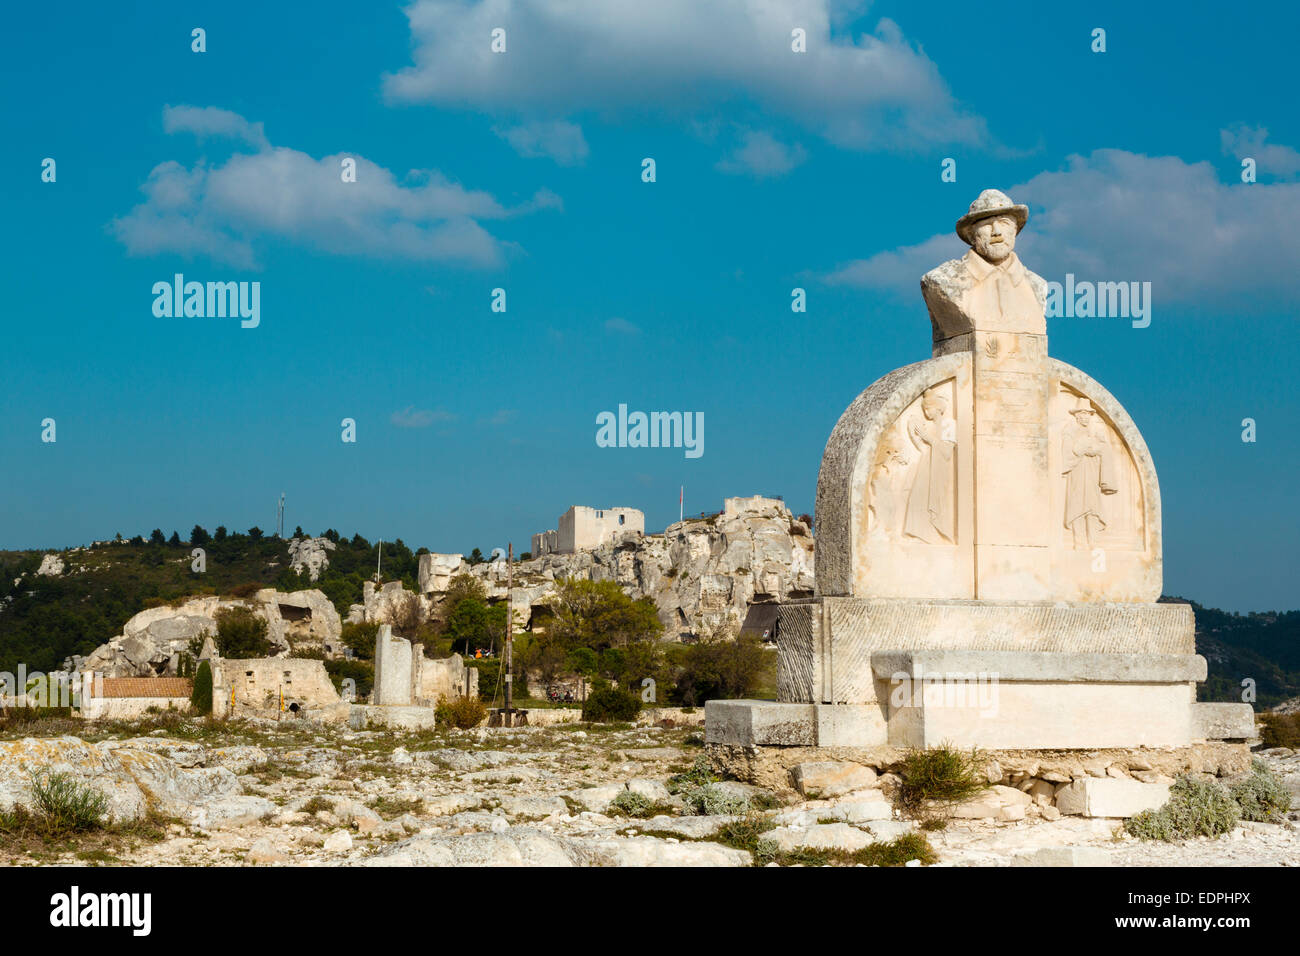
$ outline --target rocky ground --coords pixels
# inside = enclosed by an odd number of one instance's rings
[[[0,864],[117,863],[132,865],[643,865],[731,866],[770,862],[853,862],[847,855],[915,831],[914,823],[899,818],[889,801],[891,780],[862,767],[811,764],[801,788],[821,799],[808,799],[796,790],[776,793],[731,780],[704,785],[702,734],[698,728],[568,726],[396,733],[258,720],[216,724],[171,717],[151,725],[43,726],[9,729],[0,740],[0,811],[27,799],[28,770],[36,766],[62,769],[110,793],[115,826],[110,832],[50,841],[0,832]],[[957,819],[927,836],[941,866],[1038,865],[1300,865],[1300,812],[1280,824],[1243,824],[1225,838],[1170,844],[1142,843],[1120,834],[1119,821],[1046,816],[1030,804],[1007,820]],[[1300,787],[1300,754],[1276,749],[1262,756],[1295,793]],[[766,827],[764,855],[757,859],[736,820]],[[995,787],[984,798],[1013,808],[1022,804],[1012,787]]]

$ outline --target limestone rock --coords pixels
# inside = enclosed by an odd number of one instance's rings
[[[37,575],[46,576],[59,576],[65,571],[65,565],[61,556],[51,553],[43,556],[42,561],[36,572]]]
[[[1170,788],[1168,784],[1140,782],[1136,780],[1089,776],[1077,780],[1056,792],[1056,806],[1062,814],[1070,815],[1077,814],[1089,817],[1126,818],[1149,809],[1154,810],[1164,805],[1169,800]]]
[[[779,827],[765,834],[762,839],[771,842],[779,850],[787,852],[799,849],[821,849],[851,851],[862,849],[876,841],[870,833],[844,823],[828,823],[802,827]]]
[[[323,845],[323,849],[329,852],[346,852],[352,849],[353,843],[351,835],[345,830],[339,830],[332,833],[324,839]]]
[[[328,553],[336,549],[335,543],[327,538],[321,537],[295,537],[288,542],[288,547],[291,569],[300,574],[306,571],[310,581],[315,582],[329,564]]]
[[[236,599],[207,596],[192,598],[179,605],[150,608],[131,617],[123,627],[123,633],[81,659],[72,658],[64,663],[65,669],[96,672],[108,677],[175,675],[180,654],[191,653],[194,642],[205,642],[217,633],[216,615],[220,610],[243,606],[267,622],[267,636],[272,646],[272,656],[286,656],[293,647],[322,647],[331,655],[341,652],[341,620],[331,601],[319,590],[280,592],[270,588],[258,591],[251,599]]]
[[[1012,865],[1019,867],[1093,867],[1110,865],[1110,858],[1106,851],[1095,847],[1072,846],[1047,847],[1028,852],[1018,854],[1012,858]]]
[[[545,605],[555,592],[556,579],[614,580],[633,598],[648,597],[655,602],[667,636],[704,636],[740,628],[751,603],[776,602],[811,596],[814,584],[813,538],[805,524],[795,520],[780,500],[758,499],[728,499],[727,510],[709,519],[690,519],[670,525],[662,535],[626,535],[591,550],[568,554],[546,554],[515,565],[512,606],[517,624],[527,627],[534,607]],[[481,579],[493,600],[506,597],[504,562],[488,563],[468,567],[468,572]]]
[[[854,791],[874,788],[877,784],[876,774],[871,768],[851,762],[826,760],[801,763],[792,768],[791,774],[795,787],[806,797],[829,798],[843,795]]]

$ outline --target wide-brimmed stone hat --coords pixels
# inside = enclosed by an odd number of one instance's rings
[[[1017,223],[1017,233],[1022,229],[1027,221],[1029,211],[1026,205],[1016,204],[1004,193],[996,189],[986,189],[971,203],[968,213],[959,219],[956,224],[956,231],[960,238],[969,245],[973,245],[972,231],[975,224],[984,219],[1004,215],[1011,217]]]

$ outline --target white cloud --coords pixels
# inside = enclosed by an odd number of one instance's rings
[[[417,0],[405,9],[412,35],[414,64],[384,78],[384,92],[391,101],[460,106],[517,115],[562,115],[627,108],[680,115],[750,104],[806,127],[840,145],[864,149],[916,149],[934,142],[983,143],[987,138],[983,121],[960,108],[933,62],[888,19],[879,20],[873,33],[845,35],[841,22],[848,5],[830,0],[715,0],[706,4],[693,0],[480,0]],[[791,52],[791,31],[798,26],[807,32],[807,53]],[[492,29],[506,29],[507,53],[491,52]]]
[[[147,199],[110,226],[131,254],[204,254],[245,269],[257,266],[253,242],[261,237],[295,242],[340,255],[365,255],[460,263],[479,267],[499,265],[506,246],[479,223],[560,207],[560,199],[548,190],[539,190],[530,201],[509,209],[485,191],[467,189],[434,170],[413,170],[400,180],[390,171],[356,154],[340,153],[316,159],[306,153],[266,143],[252,153],[235,153],[223,164],[211,166],[202,161],[190,169],[173,160],[157,165],[141,188]],[[171,107],[166,122],[170,129],[211,132],[220,129],[248,141],[243,133],[260,128],[227,111]],[[356,182],[342,182],[341,173],[344,158],[356,160]]]
[[[237,139],[261,149],[269,147],[262,122],[251,123],[237,113],[216,107],[168,106],[163,109],[163,128],[166,133],[190,132],[201,138],[214,137],[225,137]]]
[[[747,174],[760,179],[784,175],[806,159],[807,153],[801,145],[787,146],[776,139],[770,132],[747,130],[742,135],[743,142],[728,156],[718,162],[715,167],[720,171],[735,174]]]
[[[455,421],[456,415],[441,409],[419,409],[411,404],[403,409],[393,412],[389,420],[394,426],[402,428],[426,428],[438,422],[446,422]]]
[[[511,127],[494,129],[495,133],[506,141],[520,155],[528,158],[547,157],[564,166],[582,165],[588,155],[589,149],[580,126],[567,121],[555,120],[551,121],[534,121]]]
[[[1244,124],[1239,124],[1231,128],[1220,131],[1221,144],[1224,154],[1232,156],[1239,160],[1249,157],[1257,162],[1257,175],[1281,179],[1294,178],[1300,171],[1300,152],[1288,146],[1267,143],[1268,129],[1260,127],[1249,127]]]
[[[1050,280],[1060,280],[1067,272],[1096,281],[1150,281],[1159,301],[1237,303],[1246,295],[1254,301],[1292,301],[1300,287],[1300,272],[1294,266],[1300,258],[1300,184],[1221,182],[1210,162],[1189,163],[1172,155],[1156,157],[1104,148],[1087,156],[1070,156],[1063,170],[1043,173],[1003,191],[1031,207],[1031,217],[1017,247],[1029,267]],[[901,247],[845,264],[823,277],[827,282],[917,294],[919,277],[943,260],[964,253],[966,247],[948,230],[915,245]],[[964,209],[954,209],[953,222]]]
[[[607,320],[604,324],[606,331],[626,335],[639,335],[641,331],[639,327],[625,319],[620,317],[614,317]]]

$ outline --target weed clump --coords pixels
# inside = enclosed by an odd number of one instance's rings
[[[1232,830],[1241,818],[1241,810],[1231,794],[1217,783],[1182,776],[1171,787],[1169,801],[1159,809],[1143,811],[1125,821],[1125,830],[1135,837],[1145,840],[1173,841],[1200,836],[1219,836]]]

